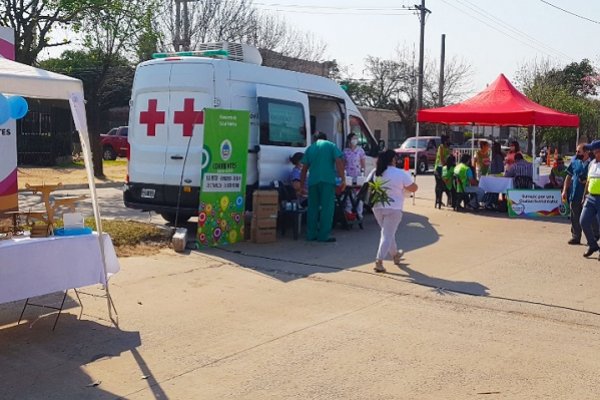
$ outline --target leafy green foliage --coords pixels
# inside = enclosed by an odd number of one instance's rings
[[[596,137],[599,127],[600,102],[592,97],[597,94],[598,81],[596,68],[586,58],[579,62],[574,62],[561,68],[551,65],[548,61],[522,66],[518,79],[526,96],[537,103],[566,113],[577,114],[580,118],[580,133],[590,138]],[[551,128],[538,128],[536,138],[538,144],[544,143],[556,146],[574,142],[575,134],[574,129],[553,127]]]
[[[394,200],[388,196],[386,184],[390,181],[385,181],[380,177],[376,177],[373,181],[369,182],[369,186],[371,193],[371,201],[373,205],[380,204],[384,206],[390,205]]]

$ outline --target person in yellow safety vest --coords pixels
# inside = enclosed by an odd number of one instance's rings
[[[437,172],[440,177],[442,174],[442,169],[446,162],[447,158],[450,154],[450,150],[448,146],[449,137],[446,134],[441,137],[441,143],[438,147],[436,154],[435,162],[434,167],[434,171],[438,171]]]
[[[580,220],[580,224],[587,241],[588,249],[582,256],[589,257],[595,252],[600,250],[597,240],[594,234],[592,226],[594,221],[598,221],[600,217],[600,140],[595,140],[590,144],[585,146],[584,149],[593,152],[595,158],[590,163],[588,167],[587,182],[584,194],[584,202]]]
[[[445,185],[448,190],[452,190],[454,184],[453,179],[454,173],[454,169],[456,166],[456,160],[453,155],[449,155],[446,160],[446,162],[442,169],[442,173],[441,176],[443,181]]]
[[[471,203],[471,206],[476,209],[479,208],[479,205],[482,201],[485,193],[483,189],[479,188],[477,180],[474,178],[473,171],[470,164],[471,160],[471,156],[468,154],[463,154],[460,159],[460,163],[454,168],[454,174],[458,179],[458,187],[456,188],[456,192],[461,193],[475,193],[476,197]]]

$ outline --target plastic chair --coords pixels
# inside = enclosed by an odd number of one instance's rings
[[[434,207],[441,209],[442,204],[442,197],[445,192],[448,200],[448,205],[452,204],[452,194],[450,190],[446,186],[446,185],[438,171],[434,171],[435,185],[435,202]]]
[[[513,179],[513,183],[515,188],[518,189],[532,189],[534,188],[533,181],[532,177],[526,176],[515,176]]]
[[[278,191],[280,204],[278,216],[278,224],[281,234],[284,235],[287,227],[291,222],[294,241],[297,240],[300,234],[303,215],[307,212],[307,208],[302,208],[297,198],[296,192],[292,186],[279,181],[277,189]],[[291,209],[286,208],[288,203],[295,205],[296,206]]]
[[[452,192],[453,206],[454,211],[458,211],[468,207],[467,206],[471,200],[474,193],[467,193],[463,184],[456,174],[453,178],[454,186],[455,190]],[[461,204],[462,203],[465,205],[461,206]]]

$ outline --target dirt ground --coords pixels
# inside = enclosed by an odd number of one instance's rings
[[[52,184],[61,183],[64,185],[87,185],[87,179],[85,167],[81,164],[73,164],[69,166],[59,167],[44,167],[26,166],[18,168],[18,181],[19,189],[26,189],[26,184],[40,184],[45,183]],[[101,179],[96,178],[96,184],[103,183],[115,183],[124,182],[127,174],[127,161],[123,159],[119,159],[114,161],[105,161],[103,166],[104,170],[105,178]]]

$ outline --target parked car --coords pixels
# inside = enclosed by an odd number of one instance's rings
[[[395,149],[396,152],[399,156],[400,167],[404,166],[404,158],[408,157],[410,168],[414,168],[415,153],[417,153],[417,173],[422,174],[428,171],[430,167],[434,166],[438,146],[441,144],[441,137],[435,136],[421,136],[417,139],[416,137],[411,137],[406,139],[399,148]]]
[[[117,156],[126,157],[129,150],[128,133],[128,126],[121,126],[119,127],[113,128],[106,134],[101,134],[101,142],[103,158],[105,160],[115,160]]]

